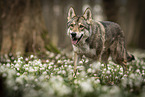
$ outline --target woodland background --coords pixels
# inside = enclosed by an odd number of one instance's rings
[[[38,53],[36,52],[44,52],[48,50],[51,51],[56,52],[58,53],[60,49],[68,51],[72,50],[71,43],[69,38],[66,34],[67,25],[66,27],[67,19],[67,12],[70,6],[74,7],[76,14],[77,14],[81,15],[85,9],[85,8],[89,7],[92,9],[93,17],[94,19],[99,21],[104,20],[106,20],[116,22],[121,25],[122,28],[125,34],[126,43],[128,48],[136,48],[145,49],[145,31],[144,27],[145,19],[145,0],[0,0],[0,54],[7,54],[11,52],[11,53],[15,54],[19,51],[22,55],[28,52]]]

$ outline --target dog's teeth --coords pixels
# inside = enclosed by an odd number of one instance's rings
[[[77,40],[72,40],[72,44],[76,44],[77,42]]]

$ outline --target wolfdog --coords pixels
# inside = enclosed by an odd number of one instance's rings
[[[76,15],[74,10],[71,6],[68,12],[68,15],[67,20],[68,18],[67,27],[68,27],[67,31],[67,35],[69,35],[70,36],[74,52],[74,72],[76,71],[76,67],[78,63],[80,58],[84,55],[89,58],[95,61],[99,61],[104,63],[107,64],[109,56],[111,56],[114,63],[121,65],[123,67],[123,71],[127,70],[126,69],[126,63],[131,61],[135,59],[133,55],[128,53],[125,47],[125,39],[123,31],[122,31],[120,26],[116,23],[108,21],[94,21],[92,18],[92,14],[90,8],[87,8],[82,16],[80,16]]]

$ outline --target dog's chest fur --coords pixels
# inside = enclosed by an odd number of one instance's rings
[[[96,57],[96,49],[94,48],[90,48],[89,44],[84,44],[81,46],[75,46],[73,45],[74,52],[81,56],[85,55],[87,57],[92,59],[96,59],[97,55]]]

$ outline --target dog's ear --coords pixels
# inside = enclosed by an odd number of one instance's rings
[[[91,8],[87,8],[84,13],[83,16],[84,18],[90,21],[91,19],[92,21],[92,13],[90,9]]]
[[[68,13],[68,17],[67,18],[68,20],[75,16],[76,16],[75,12],[73,8],[74,7],[70,7]]]

